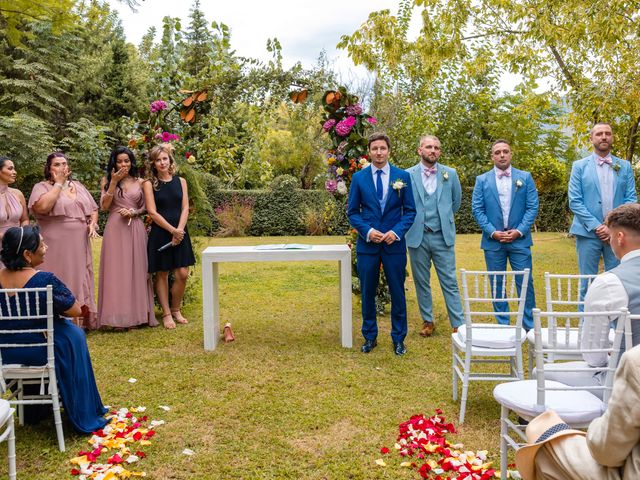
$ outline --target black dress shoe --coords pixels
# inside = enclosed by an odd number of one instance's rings
[[[365,341],[361,348],[361,352],[364,353],[368,353],[374,348],[377,346],[377,342],[374,338],[374,340],[365,340]]]
[[[394,348],[394,353],[399,356],[404,355],[406,352],[406,347],[405,347],[403,342],[394,342],[393,346]]]

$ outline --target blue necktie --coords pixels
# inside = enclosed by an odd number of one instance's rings
[[[382,175],[383,171],[379,169],[375,172],[377,176],[376,184],[377,198],[381,201],[383,198],[383,187],[381,175]]]

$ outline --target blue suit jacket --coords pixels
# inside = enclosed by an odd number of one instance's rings
[[[537,216],[539,204],[537,189],[530,173],[511,167],[511,178],[512,186],[510,210],[507,229],[517,229],[523,235],[511,243],[514,247],[527,248],[533,244],[531,236],[531,228]],[[503,220],[496,183],[494,168],[476,178],[472,200],[472,213],[483,232],[481,243],[481,248],[485,250],[499,250],[504,245],[490,237],[497,230],[503,230]],[[519,182],[523,185],[518,187]]]
[[[383,250],[387,253],[406,254],[405,234],[412,224],[416,213],[409,174],[403,170],[390,165],[390,182],[384,212],[381,210],[379,201],[377,197],[370,166],[358,172],[353,175],[349,195],[347,210],[350,223],[359,233],[356,249],[357,253],[374,254]],[[401,240],[388,245],[383,243],[366,242],[366,237],[371,227],[383,233],[393,230]],[[397,180],[402,180],[406,186],[399,190],[394,190],[391,184]]]
[[[601,200],[600,186],[596,169],[597,167],[593,154],[573,163],[568,189],[569,207],[574,214],[574,218],[569,233],[587,237],[597,238],[594,230],[604,222]],[[613,166],[620,165],[619,171],[614,171],[614,189],[613,208],[628,203],[633,203],[637,201],[634,175],[630,162],[612,156]]]
[[[438,163],[437,168],[437,186],[436,191],[438,212],[444,241],[447,246],[454,246],[456,229],[455,230],[454,215],[459,209],[461,202],[461,185],[456,170]],[[426,193],[422,180],[424,166],[421,162],[407,170],[411,176],[413,195],[416,207],[416,219],[406,235],[407,247],[418,248],[423,241],[425,215],[424,200]]]

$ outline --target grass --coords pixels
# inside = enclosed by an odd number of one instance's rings
[[[191,323],[172,332],[161,328],[143,328],[126,332],[90,332],[88,340],[98,385],[105,403],[116,406],[147,405],[150,418],[165,419],[139,467],[154,479],[416,479],[417,472],[398,467],[399,461],[389,459],[386,469],[374,465],[381,446],[393,447],[399,423],[418,413],[432,414],[437,407],[457,425],[458,405],[451,400],[450,329],[439,287],[434,288],[437,329],[430,339],[419,338],[420,320],[411,277],[407,283],[409,334],[406,340],[408,354],[399,359],[392,353],[388,316],[379,319],[379,346],[369,355],[360,354],[360,303],[354,298],[353,313],[354,349],[341,348],[339,338],[339,305],[337,267],[332,262],[224,264],[220,267],[221,322],[232,321],[236,342],[222,345],[214,352],[204,352],[201,314],[200,269],[196,268],[190,300],[184,311]],[[33,426],[17,427],[18,478],[48,479],[70,478],[68,460],[86,446],[88,436],[76,435],[65,425],[67,452],[58,452],[52,420]],[[472,383],[465,422],[454,438],[470,449],[488,449],[493,460],[498,460],[499,407],[492,397],[493,384]],[[542,272],[576,273],[577,267],[573,242],[561,234],[535,234],[534,259],[535,286],[539,305],[543,302]],[[265,243],[343,243],[341,237],[201,239],[200,251],[205,245],[247,245]],[[459,235],[457,241],[457,268],[485,269],[478,235]],[[196,451],[194,457],[181,454],[184,447]],[[170,412],[159,410],[158,405],[170,405]],[[138,380],[133,384],[127,381],[131,376]],[[0,455],[5,455],[4,443]]]

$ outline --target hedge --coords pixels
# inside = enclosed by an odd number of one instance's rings
[[[304,190],[297,188],[298,182],[294,177],[282,176],[277,179],[269,190],[226,190],[204,187],[214,211],[233,201],[247,201],[254,204],[253,221],[249,233],[254,236],[305,235],[308,229],[305,223],[305,214],[309,209],[321,213],[328,207],[334,212],[328,226],[329,234],[346,235],[350,229],[346,213],[345,198],[337,198],[323,190]],[[557,232],[568,231],[571,219],[566,192],[549,192],[540,194],[540,208],[535,228],[540,231],[553,231]],[[480,231],[471,212],[472,189],[464,189],[461,208],[456,215],[457,233],[479,233]],[[212,234],[214,235],[221,225],[214,217]]]

